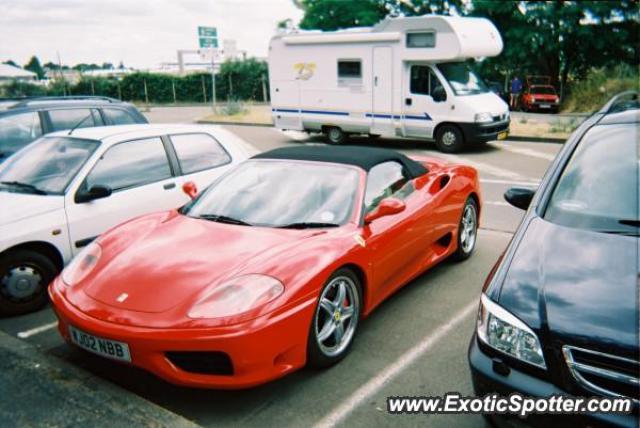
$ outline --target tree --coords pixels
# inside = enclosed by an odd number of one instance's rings
[[[8,60],[3,62],[3,64],[5,64],[10,65],[15,67],[19,67],[19,65],[12,60],[10,59]]]
[[[305,12],[303,18],[300,23],[300,28],[305,29],[318,29],[326,31],[331,31],[344,28],[374,25],[386,16],[388,12],[383,1],[371,0],[356,0],[347,2],[339,0],[300,0],[299,3]]]
[[[45,72],[41,65],[39,60],[36,56],[32,56],[28,63],[24,66],[24,69],[31,71],[36,74],[38,79],[43,79],[45,75]]]
[[[592,67],[611,66],[619,62],[638,64],[638,17],[637,0],[629,0],[617,2],[578,1],[528,2],[497,2],[481,0],[474,0],[471,4],[470,14],[489,18],[496,25],[504,40],[504,50],[500,56],[488,59],[482,65],[484,73],[507,77],[516,71],[521,74],[542,74],[550,76],[553,82],[559,84],[561,89],[565,87],[570,76],[581,80]]]

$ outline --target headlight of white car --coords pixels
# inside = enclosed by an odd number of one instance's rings
[[[485,123],[492,122],[493,120],[491,113],[487,112],[482,112],[484,113],[479,113],[475,114],[474,119],[475,123]]]
[[[276,279],[267,275],[255,274],[250,274],[237,277],[216,286],[214,290],[191,309],[187,315],[191,318],[217,318],[238,315],[263,305],[271,301],[283,293],[284,287],[282,283]]]
[[[491,300],[483,293],[481,297],[481,303],[477,323],[477,334],[480,340],[495,349],[517,359],[541,368],[547,369],[539,340],[536,335],[527,325],[503,308]]]
[[[72,286],[80,282],[93,270],[100,258],[102,253],[100,245],[95,242],[91,243],[75,256],[71,262],[62,272],[61,276],[64,283],[69,286]]]

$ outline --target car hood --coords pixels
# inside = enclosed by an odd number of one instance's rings
[[[639,258],[638,251],[639,239],[634,237],[599,233],[556,225],[536,217],[531,222],[515,253],[500,292],[499,304],[557,345],[568,344],[636,359],[638,351],[638,318],[637,289]]]
[[[99,240],[103,250],[101,259],[95,270],[81,285],[85,294],[104,304],[124,310],[151,313],[163,312],[183,303],[194,304],[211,288],[238,275],[252,273],[266,273],[261,270],[264,260],[275,259],[301,241],[324,233],[317,230],[289,230],[232,225],[197,219],[171,213],[161,221],[158,215],[152,215],[119,227]],[[123,301],[121,297],[126,293],[127,298]]]
[[[498,116],[509,113],[508,105],[496,94],[492,92],[488,92],[486,93],[471,95],[466,95],[457,97],[458,101],[462,103],[471,111],[475,113],[488,112],[494,116]]]
[[[0,225],[4,225],[59,209],[64,208],[64,197],[55,195],[40,195],[24,193],[10,192],[3,190],[0,193]]]

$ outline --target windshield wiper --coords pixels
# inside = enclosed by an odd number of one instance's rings
[[[295,222],[297,223],[285,224],[287,225],[278,226],[278,228],[298,229],[313,228],[339,227],[339,225],[334,223],[320,222]]]
[[[45,195],[49,194],[47,192],[31,184],[17,181],[0,181],[0,184],[8,186],[12,186],[19,187],[30,190],[32,192],[36,194]]]
[[[621,224],[634,227],[640,227],[640,220],[626,219],[621,219],[617,221]]]
[[[242,220],[236,219],[235,218],[223,215],[209,214],[204,214],[196,217],[197,218],[212,221],[223,223],[233,224],[238,225],[251,226],[253,225]]]

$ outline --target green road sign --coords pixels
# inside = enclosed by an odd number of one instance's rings
[[[199,44],[200,48],[218,48],[218,39],[216,38],[207,38],[199,37]]]
[[[207,27],[199,26],[198,29],[198,33],[199,37],[204,38],[202,37],[209,38],[217,38],[217,29],[214,27]]]

